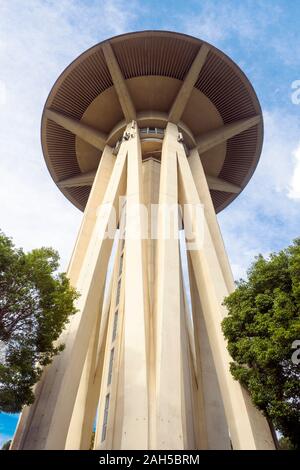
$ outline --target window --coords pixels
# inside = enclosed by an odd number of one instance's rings
[[[117,331],[118,317],[118,308],[115,312],[114,317],[113,331],[112,338],[112,343],[115,340]]]
[[[114,348],[112,348],[110,355],[109,369],[108,374],[108,380],[107,385],[109,386],[111,384],[112,374],[113,365],[114,353]]]
[[[121,282],[121,277],[118,282],[117,290],[116,299],[116,305],[120,304],[119,303],[120,298]]]
[[[124,250],[125,242],[125,240],[126,234],[124,229],[123,234],[121,240],[122,240],[121,243],[121,250]]]
[[[104,442],[106,437],[107,426],[108,418],[108,413],[110,396],[111,395],[107,394],[105,400],[105,404],[104,415],[102,431],[101,442]]]
[[[123,260],[124,254],[123,252],[120,258],[119,274],[119,276],[122,272],[123,264]]]
[[[158,134],[163,135],[164,133],[164,129],[160,128],[152,127],[149,127],[145,128],[141,128],[140,131],[141,134]]]

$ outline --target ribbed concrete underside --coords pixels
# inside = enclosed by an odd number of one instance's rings
[[[183,81],[203,41],[176,33],[153,31],[148,31],[119,36],[109,40],[126,81],[136,77],[168,77]],[[262,113],[256,96],[248,80],[238,67],[226,56],[211,45],[210,51],[194,87],[206,96],[219,113],[224,125]],[[88,50],[73,62],[63,73],[53,87],[45,106],[73,118],[80,120],[87,109],[98,96],[114,85],[101,48],[103,42]],[[218,176],[224,180],[244,188],[253,173],[260,155],[262,139],[262,122],[228,140],[226,146],[224,162]],[[47,165],[55,182],[78,175],[81,173],[76,153],[76,136],[44,116],[42,123],[42,144]],[[68,198],[82,211],[85,207],[90,191],[90,186],[60,188]],[[212,190],[211,193],[216,212],[218,212],[228,205],[237,195],[227,192]],[[115,115],[110,116],[110,129],[103,129],[95,123],[95,128],[108,134],[120,121],[120,110],[116,110]],[[205,110],[197,108],[197,101],[189,100],[189,116],[193,115],[194,122]],[[153,92],[153,106],[157,112],[158,105],[157,98]],[[132,98],[136,109],[140,109],[139,103]],[[151,96],[148,101],[150,108],[141,111],[151,111]],[[185,113],[181,119],[185,124]],[[96,166],[101,156],[101,150],[99,156]],[[103,109],[104,116],[107,109]]]

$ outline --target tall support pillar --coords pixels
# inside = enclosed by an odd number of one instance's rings
[[[120,300],[112,310],[111,316],[119,304],[118,317],[122,311],[122,321],[118,318],[118,336],[112,344],[113,330],[113,317],[111,317],[108,333],[102,388],[101,392],[95,445],[95,449],[147,449],[149,445],[148,371],[148,363],[146,339],[146,320],[149,316],[148,295],[148,279],[144,245],[144,240],[147,236],[147,217],[143,211],[142,174],[142,160],[139,133],[136,122],[134,120],[127,128],[126,136],[127,164],[126,213],[125,218],[125,253],[121,268],[117,265],[117,275],[112,295]],[[106,376],[114,378],[107,380]],[[120,261],[123,255],[119,254]]]
[[[119,196],[125,192],[125,173],[126,152],[120,152],[117,159],[101,205],[99,209],[78,280],[77,288],[81,294],[77,302],[78,314],[78,323],[74,325],[75,333],[64,351],[63,361],[60,365],[57,381],[50,395],[50,403],[53,403],[53,413],[50,425],[48,429],[46,442],[44,448],[49,449],[64,449],[82,370],[87,352],[88,345],[95,319],[103,292],[107,268],[113,240],[107,234],[107,229],[114,211],[118,212],[118,204]]]
[[[224,298],[229,294],[213,241],[208,228],[206,217],[203,218],[204,232],[203,240],[195,223],[195,241],[200,247],[190,251],[194,271],[204,317],[212,350],[223,401],[232,444],[234,449],[273,449],[274,445],[270,430],[266,421],[253,405],[249,406],[249,402],[245,398],[241,385],[233,379],[229,370],[230,357],[226,347],[226,343],[221,328],[221,322],[226,314],[225,308],[222,304]],[[192,227],[193,209],[201,203],[199,197],[183,146],[178,156],[180,195],[180,203],[185,205],[185,214]]]
[[[65,445],[65,449],[83,449],[88,450],[91,440],[92,427],[88,418],[90,414],[90,410],[93,405],[89,399],[89,403],[87,400],[91,390],[96,365],[100,326],[102,313],[101,309],[99,308],[98,317],[95,323],[91,337],[79,386],[77,393],[71,420]],[[89,434],[89,439],[86,438]]]
[[[148,377],[149,379],[148,385],[149,405],[149,449],[155,448],[155,415],[156,411],[155,384],[155,322],[154,302],[155,288],[155,270],[156,248],[157,222],[157,207],[159,196],[160,164],[161,163],[151,158],[143,163],[143,201],[148,212],[147,239],[145,241],[146,261],[148,280],[149,312],[147,323],[147,343],[149,371]]]
[[[61,366],[65,361],[67,346],[73,342],[80,316],[80,311],[70,319],[70,322],[57,342],[65,344],[65,349],[59,356],[55,357],[51,365],[45,368],[39,383],[35,386],[35,402],[29,407],[24,407],[12,445],[12,449],[42,449],[44,448],[55,404],[55,399],[50,399],[55,396],[62,376],[58,377]],[[115,162],[115,158],[110,147],[105,146],[98,168],[79,232],[67,273],[70,280],[71,285],[77,288],[78,279],[82,266],[85,255],[96,220],[97,210],[101,204],[111,176]]]
[[[158,228],[155,303],[156,335],[156,421],[156,449],[184,449],[182,417],[181,368],[182,361],[181,354],[181,310],[180,287],[180,269],[178,227],[177,155],[178,143],[178,130],[176,124],[168,123],[165,133],[162,150],[159,198]]]
[[[230,294],[235,289],[234,281],[228,257],[225,248],[223,240],[215,212],[209,189],[206,176],[197,149],[193,149],[188,159],[188,160],[193,178],[201,203],[203,204],[204,212],[208,226],[213,242],[227,288]]]
[[[99,398],[105,346],[107,333],[108,319],[108,314],[111,302],[111,280],[109,280],[110,286],[104,300],[102,311],[99,308],[99,314],[91,340],[88,351],[78,391],[66,442],[65,449],[69,449],[74,450],[78,449],[83,450],[89,450],[91,446],[91,441],[93,429],[93,425],[96,414],[97,406]]]
[[[149,444],[148,421],[148,372],[146,338],[146,320],[149,314],[147,269],[144,248],[144,241],[147,236],[147,214],[143,211],[142,176],[142,160],[139,133],[136,122],[134,120],[129,131],[130,135],[128,142],[126,213],[126,234],[125,249],[126,253],[125,266],[125,287],[124,322],[124,393],[123,416],[123,428],[121,444],[121,449],[147,449]]]
[[[124,313],[124,265],[125,261],[124,240],[121,236],[118,241],[113,271],[112,288],[110,296],[110,303],[107,333],[104,343],[104,352],[101,382],[96,423],[96,430],[94,444],[94,449],[99,450],[120,448],[122,432],[122,423],[124,390],[123,385],[123,367],[122,363],[123,347]],[[123,220],[124,211],[121,220],[120,233],[124,231]],[[118,422],[118,427],[114,424]]]
[[[228,425],[227,424],[215,367],[207,333],[200,300],[190,255],[188,252],[188,262],[192,309],[192,315],[193,319],[196,363],[197,387],[195,395],[198,403],[198,430],[197,434],[198,440],[201,449],[216,450],[230,450],[231,447],[230,442]]]
[[[43,390],[43,400],[39,400],[40,415],[35,427],[31,422],[29,440],[25,443],[23,448],[52,449],[64,449],[82,370],[86,356],[89,341],[101,299],[112,242],[105,234],[112,213],[112,209],[116,207],[119,195],[124,194],[125,186],[125,168],[126,154],[120,154],[114,165],[113,171],[104,196],[101,207],[97,215],[78,280],[77,287],[81,295],[77,303],[78,312],[68,328],[68,339],[65,350],[55,360],[49,368],[50,372],[47,382],[48,393]],[[101,180],[96,179],[95,184],[101,184]],[[32,441],[36,434],[36,439]]]
[[[186,326],[188,334],[190,352],[189,357],[190,371],[189,384],[192,389],[192,397],[193,411],[190,413],[193,419],[195,440],[195,448],[201,450],[205,450],[209,448],[208,445],[209,439],[208,434],[207,423],[205,417],[205,408],[203,389],[203,381],[202,370],[200,360],[200,354],[199,341],[196,330],[194,314],[195,310],[194,307],[193,286],[189,268],[189,256],[183,241],[181,241],[181,250],[182,266],[184,267],[182,277],[183,278],[182,287],[184,295]],[[189,288],[191,302],[189,306],[187,298],[188,286]],[[189,286],[184,281],[187,277],[189,280]]]
[[[182,421],[183,427],[184,449],[188,449],[192,450],[197,448],[196,439],[195,414],[195,405],[193,393],[193,377],[195,373],[194,368],[194,362],[193,351],[194,347],[190,333],[191,327],[188,307],[186,299],[184,282],[183,281],[183,276],[182,265],[180,270],[181,286],[181,349],[182,365],[181,370],[182,380],[181,385]]]
[[[116,159],[112,152],[112,148],[106,145],[102,154],[94,181],[84,213],[82,221],[67,272],[71,285],[76,287],[78,279],[86,252],[97,217],[97,212],[103,201],[104,196],[110,180]]]

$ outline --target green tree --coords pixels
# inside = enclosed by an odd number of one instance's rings
[[[19,412],[23,405],[31,404],[34,398],[32,387],[39,379],[44,366],[50,363],[54,356],[63,350],[63,345],[56,346],[53,344],[58,338],[68,320],[69,316],[75,313],[74,301],[78,295],[70,285],[65,273],[58,273],[59,259],[58,253],[50,248],[35,249],[27,253],[20,249],[15,248],[11,240],[0,231],[0,345],[1,349],[0,366],[0,411],[9,412]]]
[[[11,442],[11,440],[9,440],[5,442],[2,446],[1,450],[9,450]]]
[[[279,449],[280,450],[295,450],[295,448],[289,439],[290,438],[284,437],[280,437],[278,441]]]
[[[93,450],[95,439],[95,431],[93,431],[92,434],[91,439],[90,446],[89,450]]]
[[[233,377],[241,383],[249,392],[254,403],[283,435],[288,438],[295,448],[300,448],[300,365],[292,360],[293,351],[292,347],[294,340],[300,340],[300,239],[296,239],[292,245],[278,253],[274,253],[267,259],[259,255],[248,271],[248,279],[238,281],[236,290],[224,301],[229,313],[222,324],[224,334],[228,342],[228,349],[234,361],[230,366]]]

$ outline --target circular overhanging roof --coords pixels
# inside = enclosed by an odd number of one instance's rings
[[[102,152],[100,148],[86,142],[73,128],[78,122],[89,126],[98,132],[104,142],[114,146],[126,126],[121,104],[118,98],[116,82],[112,77],[103,52],[106,43],[110,44],[137,115],[139,128],[154,127],[162,128],[166,126],[171,108],[202,45],[207,44],[196,38],[178,33],[162,31],[143,31],[115,37],[96,45],[82,54],[65,69],[52,88],[45,105],[42,120],[42,146],[46,163],[53,179],[60,189],[79,209],[84,210],[92,184],[64,184],[83,174],[92,174],[98,166]],[[250,82],[235,63],[215,47],[209,45],[209,50],[185,106],[178,125],[184,136],[187,147],[191,148],[217,131],[225,131],[239,122],[254,119],[254,124],[229,138],[217,141],[217,145],[210,147],[199,147],[199,154],[208,179],[212,198],[217,213],[230,203],[246,185],[255,169],[261,152],[263,133],[263,124],[259,102]],[[69,125],[61,121],[61,117],[69,119],[73,127],[71,133]]]

